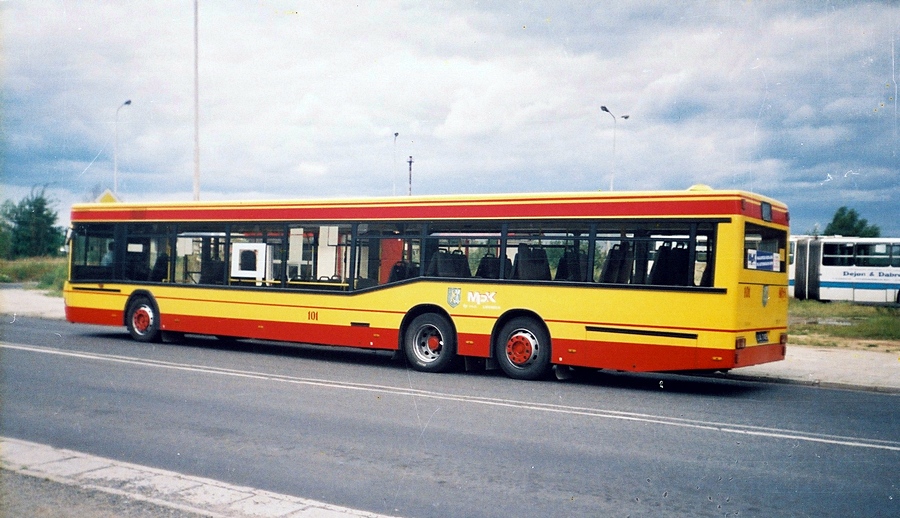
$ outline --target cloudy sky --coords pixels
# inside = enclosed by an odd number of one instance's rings
[[[795,234],[824,228],[840,205],[852,207],[887,235],[900,236],[900,143],[897,100],[900,51],[900,8],[894,3],[825,0],[680,2],[452,1],[311,2],[199,0],[199,81],[201,200],[406,195],[409,155],[413,155],[413,194],[435,194],[607,190],[613,178],[615,190],[684,189],[695,183],[760,192],[789,203]],[[42,185],[56,201],[62,225],[68,223],[68,207],[113,186],[114,158],[118,158],[119,195],[127,201],[191,200],[194,165],[194,14],[192,1],[0,0],[2,31],[2,198],[17,200]]]

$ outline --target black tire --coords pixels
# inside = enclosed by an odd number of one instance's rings
[[[161,334],[160,330],[159,315],[156,304],[148,297],[141,296],[135,298],[128,307],[126,317],[126,325],[131,336],[135,340],[141,342],[155,342],[159,340]]]
[[[414,369],[425,372],[443,372],[454,366],[457,356],[456,334],[451,324],[445,317],[434,313],[426,313],[414,318],[406,330],[403,342],[403,348],[408,360],[412,365]]]
[[[526,317],[518,317],[511,320],[502,328],[497,340],[494,351],[495,357],[501,369],[511,378],[523,380],[536,380],[548,377],[551,366],[551,356],[550,337],[544,327],[534,319]]]

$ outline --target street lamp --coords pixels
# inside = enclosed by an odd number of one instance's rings
[[[614,120],[613,143],[612,171],[611,173],[609,190],[613,192],[614,184],[614,178],[616,170],[616,133],[617,117],[605,106],[601,106],[601,111],[608,113]],[[620,118],[626,121],[629,117],[629,115],[622,115]]]
[[[118,121],[119,111],[125,106],[130,105],[132,101],[129,99],[119,106],[116,111],[115,122],[115,136],[114,159],[114,187],[113,191],[116,196],[118,196],[118,176],[117,165],[118,143]]]
[[[412,164],[414,163],[413,158],[412,156],[409,156],[409,160],[407,161],[409,165],[409,180],[408,195],[411,196],[412,178]]]

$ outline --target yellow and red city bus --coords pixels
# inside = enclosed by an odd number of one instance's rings
[[[175,336],[186,333],[401,351],[417,370],[438,372],[457,365],[499,367],[512,378],[533,379],[545,376],[553,365],[634,371],[698,371],[723,370],[784,359],[787,339],[788,278],[786,257],[789,213],[785,205],[758,194],[696,186],[684,191],[434,196],[337,200],[79,204],[72,206],[69,277],[64,292],[68,321],[126,327],[137,341],[155,341],[165,332]]]

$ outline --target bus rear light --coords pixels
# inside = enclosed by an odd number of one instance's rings
[[[781,333],[780,336],[779,344],[784,345],[786,345],[788,340],[788,334],[786,333]]]
[[[735,341],[735,349],[737,350],[744,349],[746,346],[746,338],[744,337],[737,337]]]

